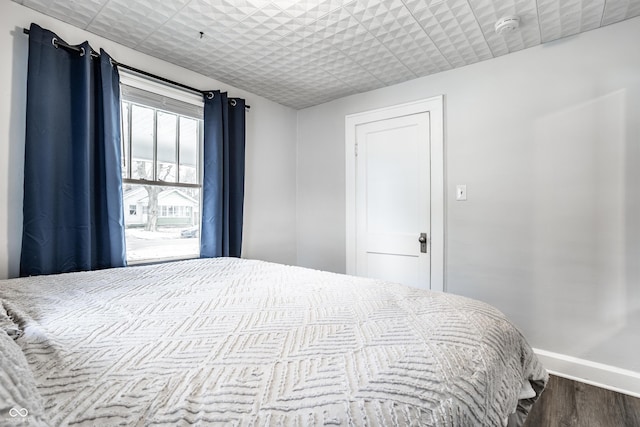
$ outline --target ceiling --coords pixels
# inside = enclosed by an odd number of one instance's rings
[[[640,15],[640,0],[312,0],[13,0],[18,3],[124,45],[297,109],[496,57]],[[499,18],[514,14],[520,16],[520,29],[503,36],[496,34],[494,25]],[[77,44],[81,40],[66,40]]]

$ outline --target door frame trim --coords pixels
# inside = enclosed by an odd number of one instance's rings
[[[356,271],[356,216],[355,212],[356,200],[356,126],[366,123],[424,112],[428,112],[430,117],[430,131],[431,142],[430,146],[431,224],[430,248],[431,252],[431,266],[430,289],[437,291],[445,291],[445,188],[444,161],[444,128],[443,111],[444,95],[439,95],[427,99],[348,115],[345,118],[345,170],[346,192],[346,273],[354,275]]]

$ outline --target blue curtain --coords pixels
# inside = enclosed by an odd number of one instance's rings
[[[30,30],[27,87],[27,112],[26,125],[22,251],[20,265],[20,276],[47,274],[122,266],[126,264],[125,250],[120,147],[120,109],[118,73],[109,56],[102,50],[99,60],[91,57],[91,49],[87,42],[77,46],[84,50],[84,54],[53,45],[53,39],[64,42],[53,33],[32,23]]]
[[[228,99],[226,94],[219,91],[205,92],[204,112],[203,207],[201,237],[201,258],[226,256],[241,257],[243,214],[245,162],[245,100],[236,98]]]

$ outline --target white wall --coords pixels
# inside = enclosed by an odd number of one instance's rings
[[[640,17],[618,24],[473,65],[301,110],[298,114],[297,223],[298,265],[345,272],[345,226],[344,119],[346,115],[440,95],[445,95],[446,201],[446,286],[448,291],[487,301],[505,312],[522,330],[535,348],[640,372],[640,178],[640,48]],[[454,194],[455,184],[467,184],[468,202],[456,202]]]
[[[247,115],[247,165],[243,256],[285,263],[295,263],[295,175],[296,111],[250,93],[229,86],[210,78],[138,52],[71,26],[10,1],[1,1],[0,6],[0,50],[2,57],[0,68],[0,279],[18,275],[21,244],[25,113],[26,107],[26,80],[28,45],[28,37],[21,32],[33,22],[53,31],[72,45],[88,39],[94,49],[104,48],[115,60],[201,89],[219,89],[228,91],[230,96],[243,97],[251,107]]]

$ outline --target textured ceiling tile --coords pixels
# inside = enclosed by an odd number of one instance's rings
[[[371,80],[364,80],[359,84],[353,84],[350,86],[354,89],[354,93],[360,93],[369,91],[381,88],[385,86],[383,83],[379,83],[379,84]]]
[[[23,5],[39,11],[73,25],[77,27],[84,28],[89,24],[102,7],[108,0],[85,0],[81,1],[57,0],[24,0]]]
[[[416,75],[394,56],[390,51],[374,38],[362,46],[360,50],[355,54],[349,56],[361,67],[385,83],[398,81],[400,79],[408,80],[416,77]]]
[[[259,81],[254,83],[258,88],[258,90],[264,93],[273,92],[275,88],[276,93],[281,93],[286,97],[293,98],[301,98],[308,102],[315,97],[324,97],[325,90],[350,90],[343,83],[333,78],[329,75],[316,72],[311,74],[305,69],[295,70],[294,74],[268,87],[263,86]],[[298,99],[298,102],[302,101]]]
[[[180,23],[172,22],[156,32],[141,44],[138,49],[171,62],[176,63],[203,74],[229,83],[227,79],[221,78],[234,69],[238,74],[246,73],[246,69],[256,64],[255,59],[247,55],[247,51],[240,50],[231,48],[235,42],[233,36],[224,40],[221,33],[215,33],[213,29],[201,39],[194,30]],[[253,54],[258,56],[258,47],[254,46]]]
[[[247,4],[259,9],[264,7],[269,4],[272,0],[244,0]],[[236,0],[231,0],[231,2],[235,4],[238,3]]]
[[[343,81],[350,86],[356,84],[361,85],[362,80],[375,80],[375,84],[382,83],[365,69],[355,62],[348,56],[341,53],[341,52],[337,52],[323,64],[323,68],[332,75]]]
[[[365,72],[354,73],[350,73],[342,75],[336,75],[335,77],[345,84],[347,88],[353,89],[354,92],[359,92],[363,91],[363,88],[372,88],[370,89],[381,87],[386,84],[371,74],[365,71]]]
[[[364,32],[359,23],[353,16],[343,9],[339,9],[328,14],[306,27],[308,31],[308,38],[314,40],[314,44],[320,44],[324,46],[340,46],[356,38]]]
[[[22,4],[27,7],[46,13],[49,8],[54,2],[54,0],[23,0],[21,4]]]
[[[400,26],[397,20],[411,16],[409,12],[400,0],[386,0],[382,1],[364,0],[358,0],[345,8],[370,32],[376,36],[380,33],[387,32],[395,26]]]
[[[542,42],[546,42],[578,33],[599,27],[603,13],[605,0],[566,0],[562,1],[552,0],[538,0],[538,14],[540,22],[540,27],[542,35]]]
[[[418,76],[423,76],[434,72],[443,71],[451,68],[451,65],[442,54],[433,41],[421,28],[413,28],[404,37],[400,36],[395,40],[385,40],[385,44],[391,51],[395,52],[397,57]]]
[[[453,68],[449,65],[439,66],[433,63],[429,57],[416,50],[414,55],[412,58],[411,55],[412,51],[407,51],[407,57],[403,56],[399,58],[405,65],[408,68],[417,76],[421,77],[447,70]]]
[[[234,6],[219,0],[193,0],[164,25],[145,40],[138,48],[172,62],[178,63],[188,68],[229,83],[227,76],[233,68],[240,74],[253,64],[258,67],[262,65],[256,62],[255,57],[263,57],[263,51],[273,45],[272,28],[264,25],[253,24],[247,19],[253,19],[245,13],[248,9],[261,16],[281,13],[268,2],[262,4],[266,10],[258,9],[259,3],[239,3],[244,12]],[[260,31],[254,31],[254,26],[260,27]],[[204,33],[200,39],[199,31]],[[256,15],[255,20],[261,19]]]
[[[229,31],[225,28],[214,27],[203,25],[193,25],[193,22],[187,23],[178,21],[174,19],[159,29],[144,42],[145,44],[154,39],[157,43],[161,43],[166,39],[171,39],[189,46],[190,49],[206,49],[219,48],[223,46],[229,46],[236,42],[233,32]]]
[[[416,77],[424,75],[429,71],[451,68],[448,63],[401,0],[391,0],[380,2],[376,2],[364,0],[359,0],[346,7],[361,23],[363,27],[385,47],[404,67],[397,68],[399,78],[410,76]],[[397,77],[387,74],[384,81],[395,81]]]
[[[617,0],[615,1],[607,1],[606,3],[602,21],[602,25],[607,25],[618,22],[622,20],[632,18],[640,15],[640,0]]]
[[[166,22],[182,8],[188,0],[172,1],[165,0],[163,7],[158,7],[158,2],[153,0],[131,2],[130,0],[110,0],[86,29],[90,31],[128,46],[136,46]]]
[[[375,62],[369,66],[369,72],[387,85],[390,85],[416,78],[415,74],[408,69],[404,64],[392,61],[380,63]]]
[[[264,36],[271,33],[271,29],[266,26],[251,21],[251,18],[247,18],[230,28],[227,28],[227,31],[233,33],[238,43],[238,47],[243,47],[253,42],[264,38]]]
[[[300,25],[288,14],[274,4],[271,3],[259,10],[242,21],[243,26],[248,29],[246,34],[252,34],[254,28],[265,28],[262,38],[274,43],[286,35],[294,32]]]
[[[365,69],[351,62],[345,62],[340,64],[332,64],[328,70],[327,68],[328,73],[345,84],[356,92],[361,91],[363,87],[376,88],[384,86],[384,82],[378,79]]]
[[[349,1],[327,0],[301,0],[292,4],[289,2],[284,2],[282,8],[285,12],[294,17],[300,25],[308,25],[328,14],[332,12],[340,9],[346,4],[350,3]]]
[[[268,0],[211,0],[211,4],[212,3],[220,5],[223,9],[230,10],[234,10],[236,14],[236,18],[242,19],[254,13],[267,5],[271,2]]]
[[[189,19],[193,19],[206,25],[206,28],[222,29],[223,28],[230,29],[235,27],[250,15],[246,13],[246,10],[242,10],[221,0],[192,0],[184,10],[184,12],[176,16],[176,19],[180,19],[187,23]],[[255,13],[257,10],[253,10]]]
[[[363,40],[372,37],[372,35],[366,31],[366,30],[362,25],[358,24],[350,28],[342,33],[339,38],[335,38],[333,46],[343,52],[347,51],[351,49]]]
[[[340,46],[341,51],[355,61],[358,61],[359,56],[368,54],[372,48],[376,48],[380,49],[384,46],[368,32],[356,39],[344,44]]]
[[[410,11],[451,66],[456,67],[467,65],[485,59],[489,59],[492,55],[488,45],[484,41],[483,33],[474,16],[471,8],[466,0],[450,0],[430,7],[424,4],[414,3]],[[472,42],[480,40],[479,44]]]
[[[491,50],[494,57],[500,56],[509,53],[537,45],[541,42],[539,22],[538,21],[538,13],[535,0],[511,0],[498,2],[491,0],[470,0],[470,4],[474,12],[475,17],[481,26],[484,37]],[[501,35],[496,34],[495,29],[495,24],[499,19],[510,15],[517,15],[520,19],[520,26],[518,31]]]
[[[403,0],[403,1],[410,10],[413,10],[418,7],[430,7],[435,6],[444,2],[449,1],[447,0]]]
[[[416,76],[422,76],[452,68],[437,49],[436,49],[431,40],[426,37],[423,43],[415,40],[410,36],[406,36],[401,39],[402,48],[395,48],[396,41],[386,45],[393,52],[397,59],[405,65]]]

